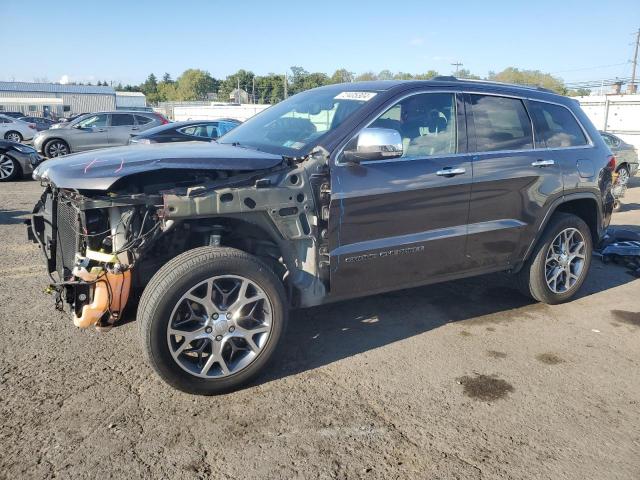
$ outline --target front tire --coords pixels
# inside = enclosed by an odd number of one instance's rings
[[[48,158],[53,158],[66,155],[70,153],[70,149],[67,143],[61,140],[56,139],[50,141],[45,144],[43,150],[45,154]]]
[[[0,154],[0,182],[6,182],[11,181],[21,176],[22,172],[19,163],[13,158],[8,155],[4,154]]]
[[[558,212],[554,214],[530,257],[517,275],[517,282],[520,290],[525,294],[540,302],[548,304],[558,304],[570,300],[579,290],[586,278],[590,266],[592,254],[592,241],[590,229],[582,219],[572,214]]]
[[[142,295],[138,312],[138,319],[142,343],[150,364],[163,380],[172,386],[187,393],[210,395],[231,391],[250,381],[263,369],[273,355],[285,329],[288,315],[285,292],[282,283],[269,267],[257,258],[239,250],[228,248],[201,247],[186,252],[169,261],[155,274]]]
[[[15,131],[10,131],[5,134],[4,138],[9,141],[20,143],[23,141],[23,137],[19,132]]]

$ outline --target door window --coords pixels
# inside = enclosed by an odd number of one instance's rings
[[[186,135],[203,138],[213,138],[218,136],[216,126],[212,124],[206,125],[194,125],[177,130]]]
[[[139,115],[135,115],[135,118],[139,126],[140,125],[144,125],[152,122],[153,120],[145,116]]]
[[[371,127],[392,129],[399,132],[403,142],[403,153],[402,158],[420,158],[430,156],[456,153],[457,141],[456,110],[455,95],[451,93],[424,93],[410,96],[400,101],[388,109],[369,126]]]
[[[135,122],[134,121],[134,116],[131,114],[111,114],[111,127],[126,126],[133,126]]]
[[[531,122],[522,101],[518,99],[495,96],[471,94],[470,98],[473,121],[475,127],[476,151],[483,152],[513,150],[525,150],[533,148],[533,136]]]
[[[105,127],[107,124],[107,114],[102,114],[100,115],[94,115],[82,120],[77,124],[79,128]]]
[[[545,144],[547,148],[557,148],[577,146],[582,146],[588,143],[584,133],[573,115],[568,109],[563,106],[533,101],[531,101],[531,108],[536,124],[536,131],[541,139]]]

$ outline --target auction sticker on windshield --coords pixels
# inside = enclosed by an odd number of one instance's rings
[[[341,100],[350,100],[369,101],[378,93],[374,92],[367,92],[349,91],[347,92],[342,92],[334,97],[334,99]]]

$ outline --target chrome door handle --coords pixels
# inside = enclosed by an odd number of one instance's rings
[[[441,176],[452,176],[464,174],[466,173],[466,169],[464,168],[452,168],[448,167],[450,168],[445,168],[436,172],[436,175]]]
[[[539,160],[531,163],[532,166],[537,167],[542,167],[555,165],[555,161],[553,160]]]

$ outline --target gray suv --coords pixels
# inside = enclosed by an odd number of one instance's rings
[[[101,112],[85,115],[62,127],[40,132],[33,138],[33,143],[38,152],[45,156],[50,158],[93,149],[127,145],[131,136],[153,127],[168,123],[166,118],[156,112],[120,111],[114,112]]]

